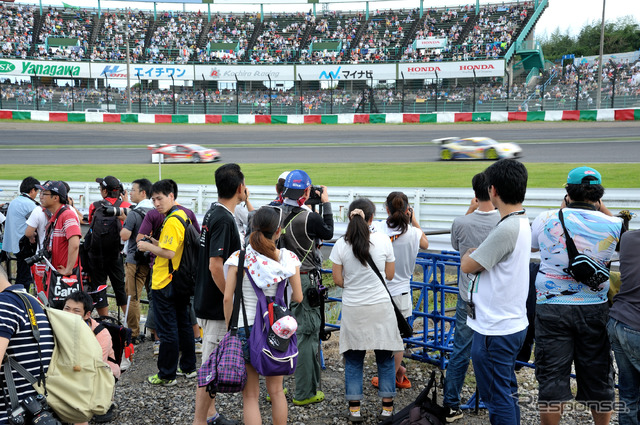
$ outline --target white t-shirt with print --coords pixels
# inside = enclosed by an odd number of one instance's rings
[[[351,245],[346,242],[344,238],[340,238],[334,245],[329,258],[335,264],[342,265],[344,284],[342,295],[342,304],[346,306],[356,306],[371,305],[389,301],[389,295],[378,277],[368,264],[364,265],[354,256]],[[394,262],[395,258],[390,239],[386,234],[378,232],[370,233],[370,248],[369,253],[384,278],[385,272],[385,263]]]
[[[467,323],[470,328],[483,335],[510,335],[523,330],[527,327],[526,303],[529,285],[529,267],[531,244],[531,233],[528,220],[525,215],[516,215],[507,218],[498,224],[485,240],[470,256],[474,260],[480,264],[485,270],[478,274],[474,284],[470,283],[469,296],[475,305],[476,319],[467,318]]]

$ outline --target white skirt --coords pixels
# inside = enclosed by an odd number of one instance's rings
[[[342,306],[339,349],[341,354],[349,350],[377,350],[402,351],[404,347],[398,328],[392,304],[388,301],[379,304],[360,306]]]

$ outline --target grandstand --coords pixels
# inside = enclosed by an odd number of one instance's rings
[[[540,48],[533,41],[533,28],[547,5],[547,0],[487,4],[400,10],[386,9],[351,12],[332,10],[289,13],[209,13],[178,11],[112,10],[46,7],[0,3],[0,61],[8,60],[13,73],[6,73],[0,65],[1,108],[61,110],[114,107],[123,111],[128,101],[123,88],[113,88],[114,81],[126,79],[125,61],[128,46],[133,81],[140,83],[130,91],[135,111],[152,113],[191,112],[296,114],[353,113],[365,98],[370,112],[454,112],[529,109],[568,109],[592,107],[596,89],[593,63],[566,68],[545,61]],[[634,66],[635,61],[607,64],[603,88],[604,103],[624,107],[636,106],[638,99],[639,68]],[[450,73],[446,63],[460,64],[465,73]],[[494,68],[496,72],[482,74],[483,67]],[[169,88],[162,80],[180,81]],[[311,64],[325,67],[317,73]],[[328,85],[321,80],[336,80]]]

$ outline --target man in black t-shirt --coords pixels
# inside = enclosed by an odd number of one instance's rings
[[[244,176],[237,164],[225,164],[216,170],[215,178],[219,201],[213,203],[203,219],[200,243],[197,278],[194,299],[195,312],[203,332],[202,362],[206,362],[226,332],[226,327],[223,308],[223,298],[225,283],[223,268],[224,263],[232,253],[242,248],[241,238],[234,216],[235,207],[244,199],[245,189]],[[225,425],[237,423],[223,417],[216,412],[214,401],[209,395],[205,387],[197,388],[194,425],[204,425],[208,424]]]

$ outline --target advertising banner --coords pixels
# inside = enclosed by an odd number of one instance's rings
[[[433,49],[442,48],[446,47],[447,43],[447,38],[442,38],[428,37],[430,38],[415,40],[415,49]]]
[[[399,63],[399,73],[403,73],[405,79],[466,78],[473,78],[475,69],[476,77],[500,77],[504,76],[505,70],[504,60],[478,60],[476,61],[442,62],[416,63]]]
[[[213,64],[209,65],[195,65],[195,75],[196,79],[201,79],[204,74],[206,80],[229,81],[236,81],[236,75],[238,80],[243,81],[268,81],[270,77],[272,81],[289,81],[294,80],[294,67],[291,65],[273,66],[253,65],[222,65]]]
[[[90,75],[90,66],[88,62],[52,61],[36,61],[13,59],[0,59],[0,77],[5,76],[20,76],[27,77],[37,75],[37,76],[58,77],[67,77],[88,78]]]
[[[172,76],[176,80],[194,80],[194,65],[148,64],[131,63],[130,66],[130,79],[137,79],[139,73],[140,79],[147,80],[170,80]],[[111,63],[91,63],[91,76],[94,78],[104,78],[105,74],[110,79],[127,79],[127,66],[123,63],[109,64]]]
[[[371,79],[378,80],[396,79],[396,64],[370,64],[354,65],[342,64],[340,65],[300,65],[296,66],[296,80],[300,76],[302,80],[320,80],[324,81],[337,80],[367,80]]]

